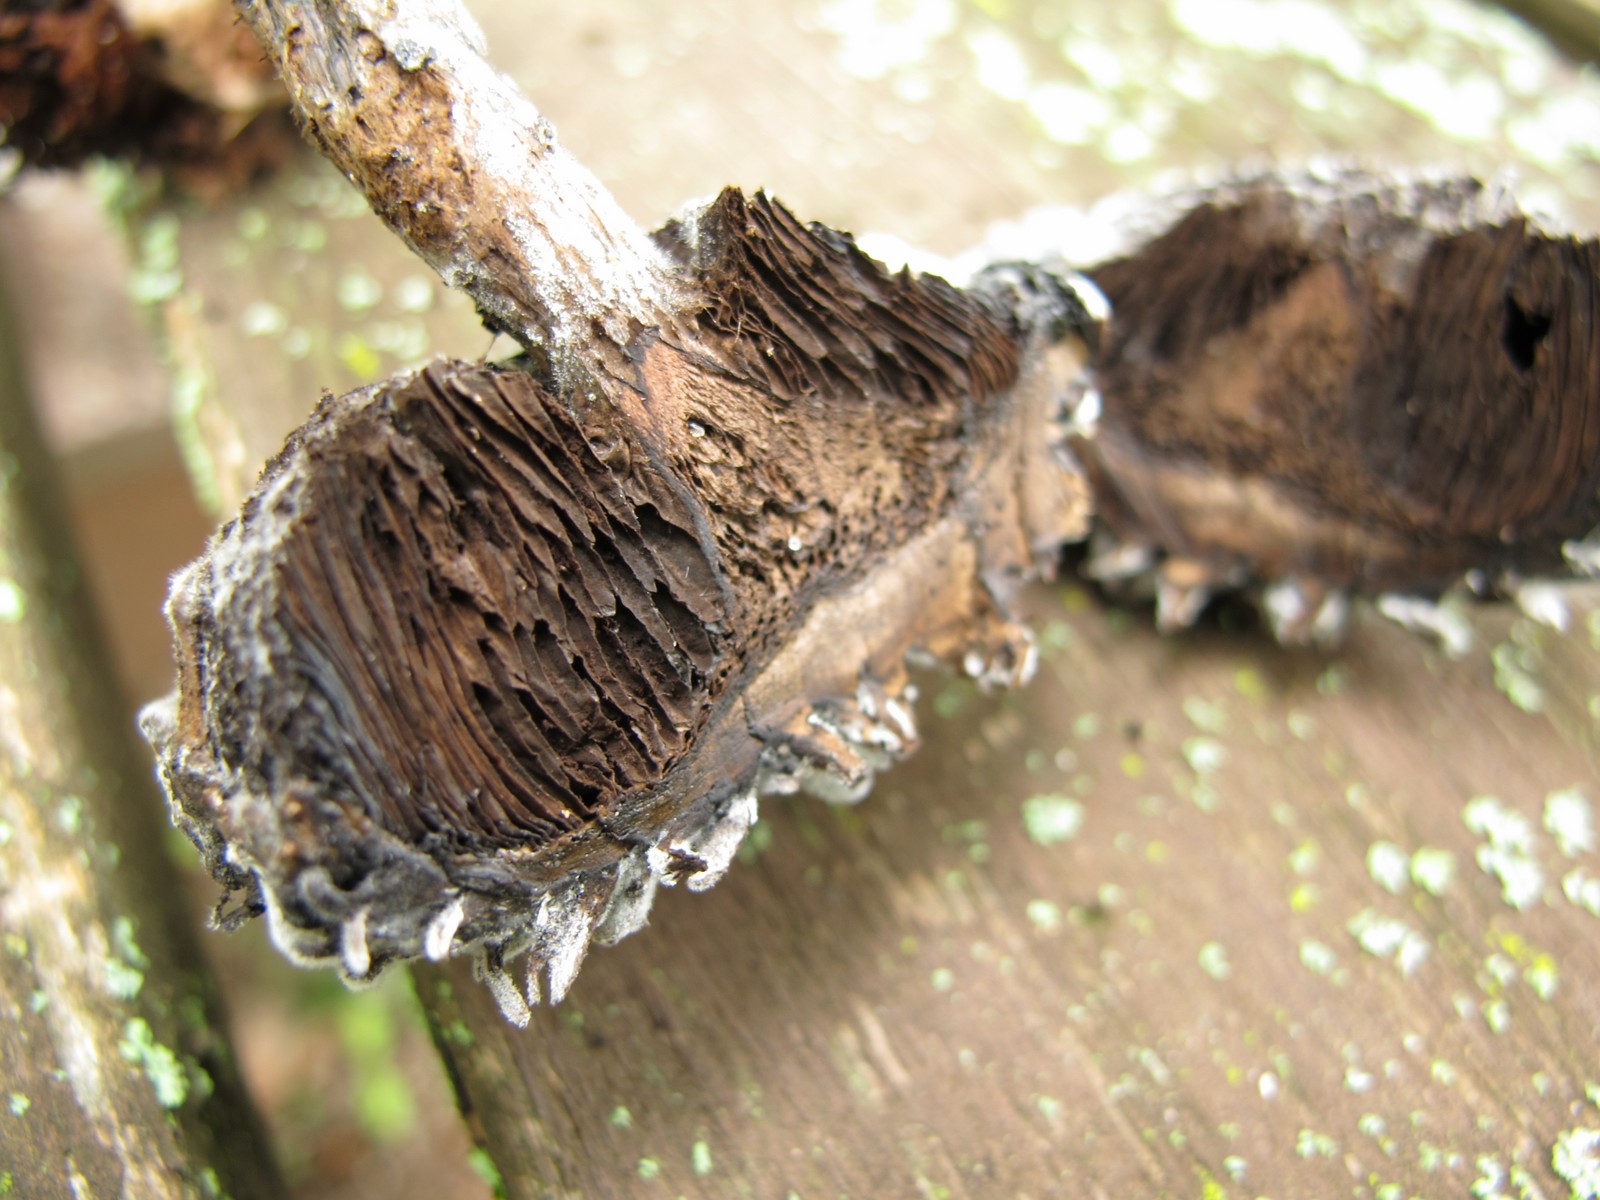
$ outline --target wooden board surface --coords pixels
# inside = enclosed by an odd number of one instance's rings
[[[1047,653],[1041,679],[1029,691],[993,701],[931,676],[927,748],[857,810],[770,801],[744,865],[708,896],[666,895],[643,935],[590,959],[566,1004],[516,1034],[459,972],[424,975],[441,1030],[502,1161],[521,1165],[510,1194],[766,1196],[1449,1195],[1524,1170],[1550,1195],[1566,1195],[1551,1155],[1596,1125],[1597,914],[1571,901],[1600,870],[1594,845],[1570,854],[1544,823],[1554,791],[1593,786],[1600,654],[1584,632],[1561,640],[1521,620],[1485,619],[1486,644],[1459,663],[1372,619],[1337,658],[1272,651],[1256,635],[1209,630],[1181,639],[1158,638],[1145,615],[1109,611],[1071,589],[1035,597]],[[1493,845],[1505,849],[1504,881],[1480,866]]]
[[[1600,1129],[1596,939],[1600,857],[1543,828],[1548,796],[1576,786],[1595,803],[1600,650],[1584,609],[1564,639],[1509,614],[1479,614],[1480,647],[1459,663],[1370,618],[1336,658],[1278,653],[1256,635],[1209,630],[1175,640],[1071,592],[1041,588],[1034,606],[1049,654],[1033,689],[992,701],[930,676],[921,708],[929,745],[856,810],[773,801],[745,862],[709,895],[667,894],[643,934],[591,958],[566,1005],[514,1034],[461,971],[427,972],[418,985],[510,1195],[668,1196],[1429,1195],[1521,1195],[1519,1170],[1547,1197],[1593,1194],[1596,1153],[1582,1131]],[[1149,183],[1166,167],[1215,168],[1250,156],[1359,152],[1381,162],[1521,167],[1530,192],[1592,226],[1600,217],[1593,139],[1600,89],[1499,13],[1460,5],[1121,4],[645,4],[477,6],[494,51],[631,211],[649,223],[725,182],[768,185],[802,215],[955,251],[1021,210]],[[135,284],[164,311],[184,437],[203,490],[226,506],[323,388],[345,388],[435,352],[479,354],[486,340],[328,172],[308,160],[230,206],[148,212],[136,226]]]

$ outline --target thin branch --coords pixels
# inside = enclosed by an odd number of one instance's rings
[[[240,0],[239,9],[274,61],[306,133],[368,198],[376,212],[450,285],[470,294],[489,324],[563,364],[604,342],[624,347],[640,327],[657,324],[676,292],[665,258],[593,175],[557,143],[550,125],[512,82],[486,61],[482,33],[456,0],[430,0],[398,5],[369,0]]]

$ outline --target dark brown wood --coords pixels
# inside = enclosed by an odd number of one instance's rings
[[[242,185],[266,167],[282,161],[287,145],[281,98],[224,4],[212,0],[169,8],[147,8],[130,18],[114,0],[25,0],[0,10],[0,137],[27,165],[70,168],[99,155],[161,165],[188,189],[210,195]]]
[[[1310,637],[1320,609],[1351,591],[1438,594],[1473,572],[1477,591],[1513,590],[1523,578],[1566,571],[1600,521],[1600,244],[1545,229],[1522,214],[1505,190],[1470,180],[1397,181],[1345,171],[1241,181],[1173,198],[1169,222],[1123,255],[1090,269],[1117,314],[1095,372],[1106,416],[1076,448],[1095,481],[1096,510],[1117,543],[1101,553],[1154,572],[1171,588],[1170,611],[1194,619],[1198,595],[1263,580],[1292,611],[1279,626],[1287,636]]]
[[[629,387],[598,371],[581,391],[529,368],[448,366],[327,402],[270,466],[238,519],[176,584],[170,610],[180,650],[180,691],[145,717],[171,796],[212,872],[243,899],[224,924],[266,911],[276,942],[298,960],[336,962],[351,980],[369,979],[395,959],[472,954],[514,1020],[527,1015],[503,965],[528,951],[526,1001],[564,994],[591,936],[610,942],[642,924],[658,882],[715,883],[755,815],[756,793],[810,788],[840,797],[864,794],[878,768],[915,747],[906,656],[961,658],[972,675],[997,683],[1031,675],[1031,641],[1010,619],[1011,593],[1084,529],[1081,493],[1058,459],[1090,317],[1065,282],[1035,293],[1025,273],[1004,270],[967,293],[936,279],[889,275],[837,234],[803,225],[773,201],[730,193],[666,237],[686,276],[680,294],[712,298],[613,351],[636,367]]]

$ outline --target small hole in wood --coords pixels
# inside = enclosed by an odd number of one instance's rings
[[[1508,357],[1519,372],[1525,373],[1531,370],[1534,364],[1538,347],[1550,330],[1552,321],[1546,314],[1525,311],[1513,296],[1506,295],[1502,331],[1502,342]]]

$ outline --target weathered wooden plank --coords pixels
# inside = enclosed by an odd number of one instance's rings
[[[936,722],[925,754],[897,770],[860,809],[773,804],[748,862],[707,897],[665,896],[644,935],[592,959],[564,1007],[537,1013],[528,1036],[502,1028],[476,986],[433,970],[420,978],[442,1041],[517,1194],[632,1195],[638,1178],[659,1177],[662,1194],[780,1194],[1118,1195],[1199,1192],[1213,1179],[1224,1195],[1449,1194],[1516,1168],[1559,1196],[1551,1156],[1595,1127],[1596,916],[1580,900],[1599,863],[1592,844],[1569,855],[1542,825],[1550,794],[1593,781],[1596,725],[1584,708],[1600,683],[1600,654],[1580,636],[1560,642],[1520,621],[1482,623],[1497,648],[1528,644],[1544,711],[1522,712],[1496,685],[1488,647],[1458,663],[1371,619],[1337,659],[1270,650],[1255,633],[1204,632],[1172,641],[1074,591],[1038,595],[1047,667],[1031,691],[990,702],[938,677],[927,680]],[[1477,859],[1520,819],[1532,833],[1528,852],[1513,859],[1531,889],[1511,903]],[[1468,825],[1495,810],[1494,837]]]
[[[216,990],[166,862],[158,805],[104,655],[74,558],[52,460],[34,423],[9,313],[0,307],[0,934],[0,1056],[3,1060],[8,1115],[0,1125],[0,1191],[28,1196],[272,1197],[281,1193],[277,1172],[229,1047]]]
[[[1537,824],[1547,793],[1593,777],[1592,656],[1540,665],[1547,715],[1534,719],[1507,702],[1486,652],[1464,664],[1431,664],[1423,648],[1382,627],[1364,628],[1338,671],[1213,634],[1168,643],[1101,612],[1043,609],[1057,681],[997,708],[965,707],[942,749],[931,748],[859,811],[780,809],[771,852],[706,898],[668,897],[649,932],[591,961],[567,1008],[541,1017],[540,1036],[511,1039],[460,976],[422,982],[468,1098],[515,1194],[636,1194],[644,1177],[692,1194],[991,1192],[1047,1195],[1064,1174],[1091,1195],[1235,1188],[1255,1194],[1459,1190],[1514,1163],[1557,1195],[1556,1148],[1579,1152],[1597,1114],[1581,1107],[1593,1045],[1591,915],[1549,886],[1594,860],[1565,857],[1542,832],[1535,852],[1551,902],[1507,908],[1462,814],[1473,793],[1494,791]],[[1223,31],[1180,5],[1176,27],[1155,11],[1096,82],[1118,98],[1081,151],[1047,139],[1007,136],[1007,169],[1044,178],[1027,153],[1076,165],[1112,151],[1134,160],[1113,174],[1136,179],[1160,162],[1221,161],[1264,138],[1289,151],[1360,143],[1406,158],[1437,158],[1440,133],[1473,135],[1474,109],[1437,91],[1444,74],[1394,76],[1428,37],[1466,50],[1472,79],[1566,79],[1563,69],[1493,22],[1380,31],[1345,54],[1326,28],[1315,44],[1270,21]],[[959,186],[923,186],[914,218],[876,223],[954,229],[974,216],[953,211],[990,136],[1034,96],[990,70],[941,96],[959,150],[946,159]],[[1536,135],[1561,89],[1517,87],[1500,94],[1488,138],[1465,153],[1489,161],[1515,140],[1582,198],[1593,171]],[[903,117],[893,91],[917,86],[907,69],[852,83],[823,52],[795,95],[834,85]],[[1051,846],[1029,837],[1023,801],[1085,790],[1083,832]],[[1529,704],[1518,656],[1553,653],[1526,627],[1496,658],[1501,686]],[[1007,27],[964,15],[922,56],[961,55]],[[1086,62],[1095,20],[1044,9],[1012,19],[1060,32]],[[237,425],[293,398],[218,393],[215,410]],[[1442,897],[1410,884],[1397,897],[1380,884],[1441,868],[1427,846],[1455,855]],[[1019,44],[1035,81],[1066,82],[1038,65],[1058,51],[1032,38]],[[813,188],[856,188],[869,208],[872,173],[840,172]],[[246,302],[239,287],[205,318],[228,346],[227,306]],[[1143,81],[1160,75],[1196,93],[1182,101]],[[1076,811],[1054,803],[1025,810],[1064,823]],[[1215,798],[1195,785],[1213,749]],[[976,94],[987,107],[980,119],[952,111]],[[1003,175],[988,202],[1018,207]],[[1431,949],[1407,977],[1393,958]],[[1119,737],[1128,719],[1143,722],[1139,746]],[[728,139],[728,154],[749,153],[750,133]],[[1138,78],[1121,91],[1106,81],[1115,69]],[[692,87],[685,71],[650,86]],[[1495,34],[1475,47],[1460,26]],[[1089,170],[1067,187],[1098,190]]]

